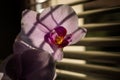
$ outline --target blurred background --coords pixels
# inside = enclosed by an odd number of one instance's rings
[[[57,67],[56,72],[57,70],[58,75],[56,80],[120,80],[120,0],[11,0],[5,1],[7,0],[1,0],[0,3],[0,54],[0,62],[5,59],[8,55],[12,54],[12,46],[15,38],[18,33],[19,33],[21,24],[20,23],[22,10],[26,9],[31,9],[40,12],[45,8],[54,5],[61,4],[65,4],[69,5],[75,10],[78,15],[79,19],[79,26],[87,28],[88,32],[85,38],[81,40],[81,41],[74,45],[65,47],[64,50],[64,59],[56,65]]]

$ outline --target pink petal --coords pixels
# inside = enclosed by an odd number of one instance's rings
[[[75,31],[78,27],[78,19],[77,15],[74,14],[73,16],[69,17],[70,18],[66,20],[61,26],[65,27],[67,31],[67,34],[69,34]]]
[[[26,42],[28,44],[37,48],[39,48],[39,47],[44,41],[44,35],[50,31],[43,25],[38,22],[37,19],[38,15],[37,17],[38,13],[37,12],[30,10],[26,10],[24,11],[23,12],[21,23],[21,25],[22,23],[21,28],[22,26],[20,34],[18,35],[17,40],[21,40]]]
[[[79,28],[74,32],[73,32],[71,37],[72,41],[70,44],[74,44],[81,40],[83,37],[84,39],[84,37],[86,34],[87,30],[84,28]]]
[[[60,25],[66,28],[67,30],[67,32],[68,34],[72,32],[77,29],[78,23],[78,18],[76,14],[73,9],[69,6],[65,5],[62,5],[59,9],[54,12],[53,14],[56,20],[58,21],[59,25]],[[62,15],[61,16],[61,14],[62,14]]]
[[[41,49],[45,50],[47,52],[52,55],[53,52],[54,54],[54,50],[52,46],[50,46],[50,43],[49,45],[46,41]]]
[[[21,24],[22,29],[23,29],[26,34],[31,30],[34,25],[34,24],[36,21],[36,17],[37,13],[36,12],[31,10],[27,10],[27,12],[25,13],[26,10],[24,11],[23,12],[24,15],[22,15]]]
[[[30,31],[32,34],[32,30],[33,32],[36,27],[42,31],[44,32],[48,32],[48,31],[47,27],[43,24],[39,23],[38,19],[40,15],[38,15],[40,14],[36,12],[31,10],[27,10],[27,11],[26,15],[25,12],[26,10],[24,11],[23,12],[24,15],[22,16],[21,23],[22,25],[21,26],[23,30],[25,33],[26,34],[30,34]]]
[[[62,26],[66,28],[68,33],[68,34],[72,32],[77,29],[78,23],[78,18],[73,9],[70,7],[66,5],[58,5],[56,6],[47,8],[41,13],[40,17],[40,21],[50,28],[51,29],[52,29],[58,26]]]
[[[55,28],[57,26],[55,22],[52,18],[51,13],[52,11],[50,7],[48,8],[47,8],[43,11],[39,17],[39,21],[44,24],[51,30]]]
[[[50,53],[53,53],[53,50],[51,46],[46,42],[45,43],[44,37],[46,33],[45,33],[41,31],[38,31],[40,30],[36,28],[32,34],[29,36],[31,37],[29,37],[32,43],[32,45],[33,45],[37,48],[42,49]]]
[[[53,54],[53,56],[54,60],[59,61],[61,61],[63,57],[63,53],[62,48],[60,48],[56,49],[56,50]]]

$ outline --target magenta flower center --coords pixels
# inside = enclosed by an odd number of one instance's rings
[[[56,45],[56,46],[61,48],[67,46],[71,40],[70,41],[70,36],[65,35],[67,34],[67,30],[63,27],[61,26],[59,26],[54,29],[49,33],[45,35],[45,41],[52,45]]]

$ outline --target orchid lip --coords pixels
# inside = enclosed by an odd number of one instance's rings
[[[68,45],[70,41],[70,35],[68,38],[67,34],[67,30],[63,27],[61,26],[57,26],[57,27],[47,34],[46,33],[45,40],[45,41],[49,43],[50,44],[55,45],[60,48],[64,47]]]

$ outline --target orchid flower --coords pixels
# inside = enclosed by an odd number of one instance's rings
[[[72,8],[66,5],[56,5],[58,6],[54,6],[46,8],[42,13],[40,13],[30,10],[24,10],[22,14],[21,27],[21,31],[18,35],[15,41],[13,49],[14,53],[10,58],[6,60],[7,62],[5,65],[5,71],[2,72],[4,72],[13,80],[54,80],[56,75],[55,72],[55,61],[59,61],[62,60],[63,56],[63,51],[62,51],[65,46],[74,44],[84,37],[87,31],[85,28],[82,28],[78,27],[78,18],[76,14]]]
[[[86,29],[84,28],[78,28],[78,18],[76,14],[72,8],[66,5],[59,5],[51,7],[45,9],[41,14],[31,10],[27,10],[23,11],[22,19],[21,24],[22,22],[22,29],[17,39],[15,39],[23,42],[36,49],[42,49],[46,51],[53,56],[54,60],[58,61],[62,60],[63,56],[63,51],[62,51],[65,46],[69,45],[74,44],[80,40],[80,39],[84,37],[86,33]]]

